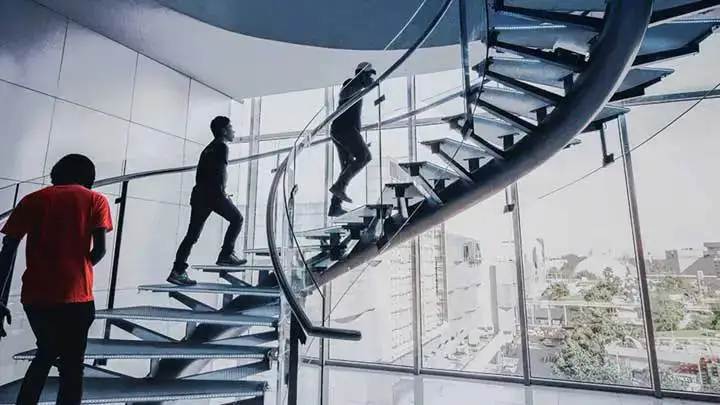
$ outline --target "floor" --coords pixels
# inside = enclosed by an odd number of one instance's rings
[[[593,391],[537,386],[526,387],[519,384],[455,379],[341,368],[331,368],[329,372],[329,405],[433,405],[464,404],[521,405],[696,405],[704,402],[669,399],[657,399],[647,396],[609,393]],[[319,404],[318,394],[319,368],[307,366],[301,369],[300,399],[297,403],[308,404]]]

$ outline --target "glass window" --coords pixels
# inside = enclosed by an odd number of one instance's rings
[[[601,165],[602,157],[599,133],[595,132],[581,136],[581,143],[559,153],[520,181],[520,198],[531,374],[538,377],[607,384],[646,386],[650,383],[637,273],[622,163],[617,163],[574,183],[577,179]],[[615,131],[608,131],[607,138],[609,152],[619,156],[619,141]]]
[[[500,374],[522,374],[515,258],[512,225],[512,214],[505,212],[505,196],[500,193],[451,219],[443,225],[423,234],[421,238],[421,266],[423,333],[423,366],[429,368]]]
[[[654,139],[633,152],[634,168],[642,234],[645,251],[657,353],[663,389],[720,393],[720,288],[720,217],[716,208],[720,200],[720,193],[713,183],[720,164],[714,151],[720,147],[720,141],[710,126],[720,107],[720,100],[705,100],[683,118]],[[687,109],[691,102],[637,107],[633,109],[628,119],[631,144],[637,145],[669,121]]]

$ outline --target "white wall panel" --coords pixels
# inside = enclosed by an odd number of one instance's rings
[[[135,124],[131,124],[128,144],[126,173],[132,173],[181,166],[183,162],[183,150],[184,140],[176,137]],[[172,174],[168,175],[158,176],[133,181],[129,187],[129,195],[152,200],[174,203],[179,202],[180,192],[180,174]]]
[[[213,118],[219,115],[230,116],[230,99],[218,92],[196,81],[192,81],[190,89],[190,98],[187,139],[203,144],[209,143],[213,138],[210,128],[210,123]]]
[[[100,179],[122,174],[122,170],[127,138],[128,123],[120,119],[66,102],[58,100],[57,102],[49,146],[45,171],[49,173],[52,167],[59,158],[70,153],[80,153],[89,157],[96,165],[96,178]]]
[[[42,175],[43,166],[53,108],[53,99],[45,95],[38,93],[4,82],[0,82],[0,135],[0,177],[21,180],[25,180]]]
[[[134,199],[129,199],[127,205],[118,280],[118,288],[132,288],[142,284],[163,282],[171,269],[175,253],[175,239],[178,217],[178,206],[158,202]]]
[[[66,27],[66,19],[51,11],[31,1],[17,0],[0,0],[0,78],[18,84],[43,92],[55,95],[57,88],[58,74],[60,67],[63,44]]]
[[[61,97],[126,119],[130,119],[131,100],[137,53],[109,39],[76,24],[70,23],[68,30],[58,92]]]
[[[137,69],[132,116],[133,121],[143,124],[162,131],[168,132],[181,137],[185,137],[188,96],[190,79],[144,56],[140,56]]]

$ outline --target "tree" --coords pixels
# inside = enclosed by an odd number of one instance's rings
[[[583,297],[586,301],[593,302],[610,302],[614,297],[620,293],[621,289],[621,282],[616,277],[612,276],[611,277],[607,277],[603,280],[597,283],[587,291],[585,293]]]
[[[664,295],[655,294],[651,299],[652,305],[652,315],[656,331],[673,331],[678,329],[680,322],[684,319],[685,313],[685,307],[683,303],[671,299]]]
[[[619,383],[623,377],[615,365],[606,359],[606,348],[608,344],[621,341],[629,333],[624,326],[618,323],[612,310],[593,308],[584,308],[578,312],[574,321],[575,326],[565,339],[563,347],[553,362],[553,369],[571,379],[582,381],[589,381],[603,383]]]
[[[559,300],[570,295],[570,291],[566,283],[561,282],[551,284],[542,294],[542,297],[551,300]]]
[[[720,331],[720,306],[716,305],[712,307],[712,317],[709,325],[711,329]]]

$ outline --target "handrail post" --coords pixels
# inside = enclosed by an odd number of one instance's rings
[[[116,228],[114,249],[113,254],[109,288],[106,306],[107,309],[114,309],[119,264],[126,209],[127,201],[128,187],[129,181],[126,180],[122,183],[120,196],[115,200],[115,204],[119,204],[118,217]],[[103,337],[105,339],[110,338],[111,325],[110,321],[106,319]],[[107,360],[103,360],[97,364],[104,364]]]
[[[297,405],[298,390],[299,358],[300,360],[299,349],[299,344],[306,342],[306,336],[302,329],[302,327],[294,314],[291,314],[290,331],[290,340],[288,372],[287,380],[288,392],[288,398],[287,405]]]

